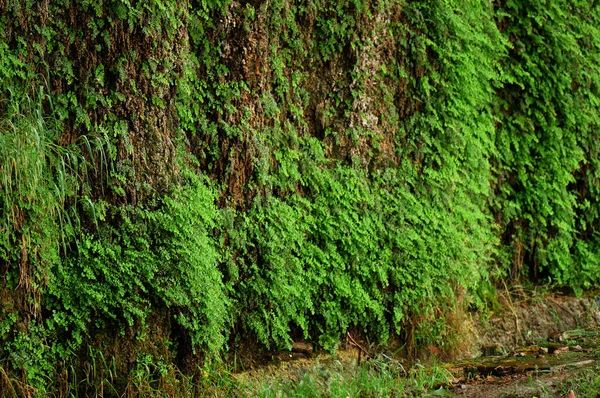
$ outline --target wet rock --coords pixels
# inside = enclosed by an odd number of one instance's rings
[[[292,343],[292,352],[299,353],[303,354],[307,356],[311,356],[314,352],[314,347],[312,343],[306,342],[298,341]]]
[[[592,359],[585,359],[581,358],[564,360],[564,359],[554,357],[534,358],[530,357],[524,358],[507,357],[503,358],[494,357],[484,360],[468,364],[463,367],[464,376],[471,377],[478,375],[485,377],[493,376],[497,377],[501,377],[526,374],[532,372],[539,372],[562,371],[569,368],[578,368],[592,365],[597,362]]]

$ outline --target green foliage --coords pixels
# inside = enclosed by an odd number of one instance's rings
[[[363,328],[368,334],[385,341],[393,325],[399,333],[410,315],[420,314],[426,319],[444,298],[452,296],[456,288],[472,289],[485,275],[485,265],[489,260],[493,239],[481,226],[487,223],[486,216],[473,214],[473,207],[464,206],[464,196],[452,204],[452,214],[441,204],[422,203],[402,182],[403,178],[392,170],[368,177],[361,172],[347,167],[326,168],[310,167],[306,158],[298,162],[307,166],[303,174],[311,199],[291,195],[281,199],[272,196],[255,204],[231,233],[233,248],[244,260],[239,302],[244,311],[241,316],[263,343],[268,344],[272,339],[279,345],[288,344],[290,333],[300,327],[305,336],[317,335],[325,348],[332,349],[342,334],[351,326]]]
[[[168,308],[176,321],[188,332],[192,347],[201,347],[212,355],[217,354],[224,344],[225,328],[229,321],[227,315],[228,302],[217,266],[219,256],[215,241],[209,234],[216,225],[220,214],[214,205],[214,193],[203,180],[191,175],[189,185],[163,200],[157,209],[129,208],[109,209],[106,218],[112,222],[105,222],[96,233],[83,233],[76,243],[76,254],[57,267],[54,283],[48,289],[48,308],[56,314],[48,321],[48,328],[70,330],[76,342],[81,343],[88,334],[90,326],[101,330],[124,323],[132,326],[148,327],[146,319],[154,308]]]
[[[393,59],[389,69],[398,76],[385,84],[397,85],[404,68],[419,69],[409,91],[422,105],[392,126],[395,154],[400,160],[396,167],[361,169],[360,165],[369,164],[374,153],[359,153],[348,160],[327,158],[328,144],[301,133],[307,126],[286,119],[279,121],[282,114],[275,109],[270,116],[276,119],[273,127],[251,132],[266,150],[258,149],[257,182],[268,194],[255,200],[251,208],[239,217],[231,233],[233,250],[240,265],[239,299],[242,321],[264,344],[289,345],[290,334],[301,332],[304,337],[319,336],[320,344],[330,350],[349,327],[359,327],[384,342],[391,331],[402,333],[410,320],[428,322],[435,318],[435,309],[458,290],[471,290],[486,277],[495,241],[484,204],[489,194],[487,157],[492,149],[493,120],[489,109],[494,93],[491,80],[497,77],[497,63],[505,45],[492,22],[480,23],[492,9],[474,3],[467,14],[460,13],[455,3],[425,2],[408,5],[404,11],[410,25],[392,25],[400,54],[407,42],[411,42],[409,65],[399,65]],[[320,63],[347,62],[359,69],[360,59],[341,57],[342,49],[354,47],[358,40],[357,21],[371,19],[369,5],[343,3],[334,10],[316,6],[318,33],[313,42],[322,48]],[[365,95],[368,73],[349,73],[358,90],[338,93],[342,108],[350,109]],[[273,15],[273,25],[286,24],[284,50],[302,37],[296,20]],[[373,139],[378,135],[358,128],[350,132],[331,131],[334,149],[348,133],[354,141]],[[276,81],[283,92],[294,93],[293,82]],[[279,95],[302,109],[307,106],[297,98]],[[395,102],[382,104],[391,115],[398,112]],[[393,5],[380,5],[377,12],[391,11]],[[284,62],[281,77],[290,65]],[[438,340],[442,334],[423,338]],[[386,74],[387,68],[380,68],[377,73]],[[348,94],[355,99],[347,103]]]
[[[4,348],[9,355],[10,361],[15,368],[23,370],[23,378],[27,385],[34,386],[43,390],[47,377],[52,374],[54,364],[48,360],[52,350],[46,343],[47,334],[45,330],[41,325],[34,323],[30,323],[29,327],[17,334],[13,340]]]
[[[561,394],[567,394],[572,390],[576,396],[584,396],[596,394],[600,389],[600,377],[598,371],[600,370],[597,365],[593,367],[585,369],[577,373],[572,377],[562,383],[557,387]]]
[[[28,293],[33,293],[48,280],[51,266],[59,261],[59,248],[68,241],[78,220],[77,214],[69,211],[69,203],[77,199],[77,173],[86,167],[76,148],[55,145],[57,127],[55,119],[45,117],[43,111],[44,90],[40,87],[39,92],[34,98],[15,91],[8,99],[5,113],[0,120],[0,174],[1,178],[0,201],[2,217],[0,221],[0,254],[2,269],[9,287],[23,286]],[[39,312],[39,296],[34,294],[31,298],[34,313]]]
[[[497,182],[492,205],[503,232],[505,268],[514,278],[527,271],[534,277],[544,276],[550,281],[577,289],[588,288],[598,281],[598,274],[591,271],[598,263],[594,248],[598,246],[595,230],[597,223],[597,151],[598,111],[599,32],[600,10],[590,2],[549,2],[511,1],[497,10],[500,29],[511,42],[510,54],[503,62],[503,86],[499,90],[495,106],[498,118],[495,140],[497,150],[494,163]]]
[[[259,379],[260,385],[256,386],[249,383],[241,385],[246,396],[275,397],[283,395],[297,397],[303,396],[320,397],[369,396],[388,396],[401,397],[424,396],[437,396],[441,394],[450,394],[441,386],[451,380],[451,375],[447,370],[437,366],[426,368],[419,364],[407,371],[398,363],[376,359],[358,366],[349,365],[340,361],[333,361],[329,363],[316,363],[313,367],[302,373],[296,380],[289,377],[270,377],[263,375]]]
[[[56,126],[44,118],[42,102],[12,97],[3,124],[7,129],[1,136],[1,167],[3,181],[0,199],[3,206],[1,253],[5,287],[25,295],[23,304],[16,298],[1,305],[2,321],[0,335],[4,342],[0,354],[16,369],[20,369],[29,385],[43,387],[57,365],[58,360],[67,359],[94,335],[106,331],[148,327],[148,315],[165,308],[187,336],[181,341],[216,357],[224,345],[230,318],[227,314],[229,303],[218,267],[220,243],[213,234],[220,224],[220,212],[215,206],[215,192],[207,180],[186,171],[184,184],[169,196],[158,200],[152,207],[115,206],[78,195],[88,182],[86,163],[76,147],[67,148],[54,144]],[[38,317],[43,310],[44,321],[23,319],[25,313]],[[39,99],[46,99],[40,91]]]
[[[59,1],[38,5],[24,0],[10,2],[0,14],[0,184],[0,368],[49,394],[45,381],[63,360],[83,363],[90,392],[128,377],[151,390],[170,370],[169,361],[193,362],[204,355],[219,357],[234,330],[238,337],[254,337],[266,347],[286,347],[296,337],[314,340],[330,351],[351,327],[382,343],[393,333],[415,344],[440,344],[453,339],[449,308],[493,305],[493,279],[531,277],[580,290],[598,283],[598,226],[600,202],[598,136],[600,10],[589,1],[509,1],[497,3],[456,0],[299,2],[284,0],[243,4],[227,1]],[[132,340],[134,371],[105,359],[106,373],[88,370],[95,358],[108,356],[112,346],[97,341],[116,337]]]

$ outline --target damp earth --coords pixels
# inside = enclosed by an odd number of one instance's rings
[[[580,373],[600,366],[600,300],[595,297],[574,298],[548,294],[520,300],[518,295],[512,295],[503,302],[499,311],[482,316],[475,316],[464,322],[469,322],[468,333],[464,338],[474,343],[454,355],[459,359],[443,361],[435,356],[439,351],[433,346],[421,352],[421,358],[411,363],[400,355],[389,350],[381,349],[372,352],[366,348],[367,344],[348,334],[344,344],[334,356],[316,351],[310,342],[295,342],[291,350],[274,353],[269,364],[238,373],[237,377],[246,380],[285,379],[295,382],[308,373],[317,369],[322,372],[331,367],[351,367],[371,360],[382,361],[398,368],[398,378],[415,364],[422,367],[435,366],[446,371],[449,376],[446,382],[432,388],[428,395],[434,396],[494,398],[535,397],[568,397],[568,390],[565,386]],[[409,391],[398,391],[398,396],[411,396],[421,395]]]

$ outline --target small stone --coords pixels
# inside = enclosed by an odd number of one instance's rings
[[[569,351],[569,348],[566,346],[562,346],[564,347],[559,347],[555,349],[552,353],[552,355],[558,356],[559,355],[564,354],[564,353]]]
[[[313,354],[314,350],[314,347],[312,343],[306,342],[298,341],[292,343],[292,351],[295,352],[304,354],[309,356]]]
[[[580,345],[577,345],[569,347],[569,351],[579,352],[583,351],[583,349]]]
[[[575,394],[573,390],[570,390],[568,394],[567,398],[576,398]]]
[[[548,348],[544,347],[539,347],[538,352],[538,354],[543,355],[549,354],[548,353]]]

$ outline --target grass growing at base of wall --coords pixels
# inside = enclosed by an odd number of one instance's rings
[[[245,374],[233,374],[223,364],[213,363],[197,369],[194,376],[184,374],[171,365],[164,367],[152,362],[141,363],[131,368],[127,380],[122,380],[115,376],[116,365],[113,359],[107,359],[97,351],[81,373],[72,367],[63,370],[58,376],[61,382],[57,387],[56,396],[73,398],[94,396],[111,397],[157,397],[184,398],[201,396],[224,397],[276,397],[283,396],[296,397],[309,396],[313,397],[384,396],[405,397],[439,395],[453,377],[448,371],[438,366],[425,367],[419,364],[406,371],[401,365],[376,360],[360,365],[337,361],[334,357],[323,362],[317,361],[286,376],[274,376],[257,371],[252,378]],[[0,369],[0,386],[5,397],[10,398],[15,397],[44,395],[41,391],[7,376],[4,369]]]

